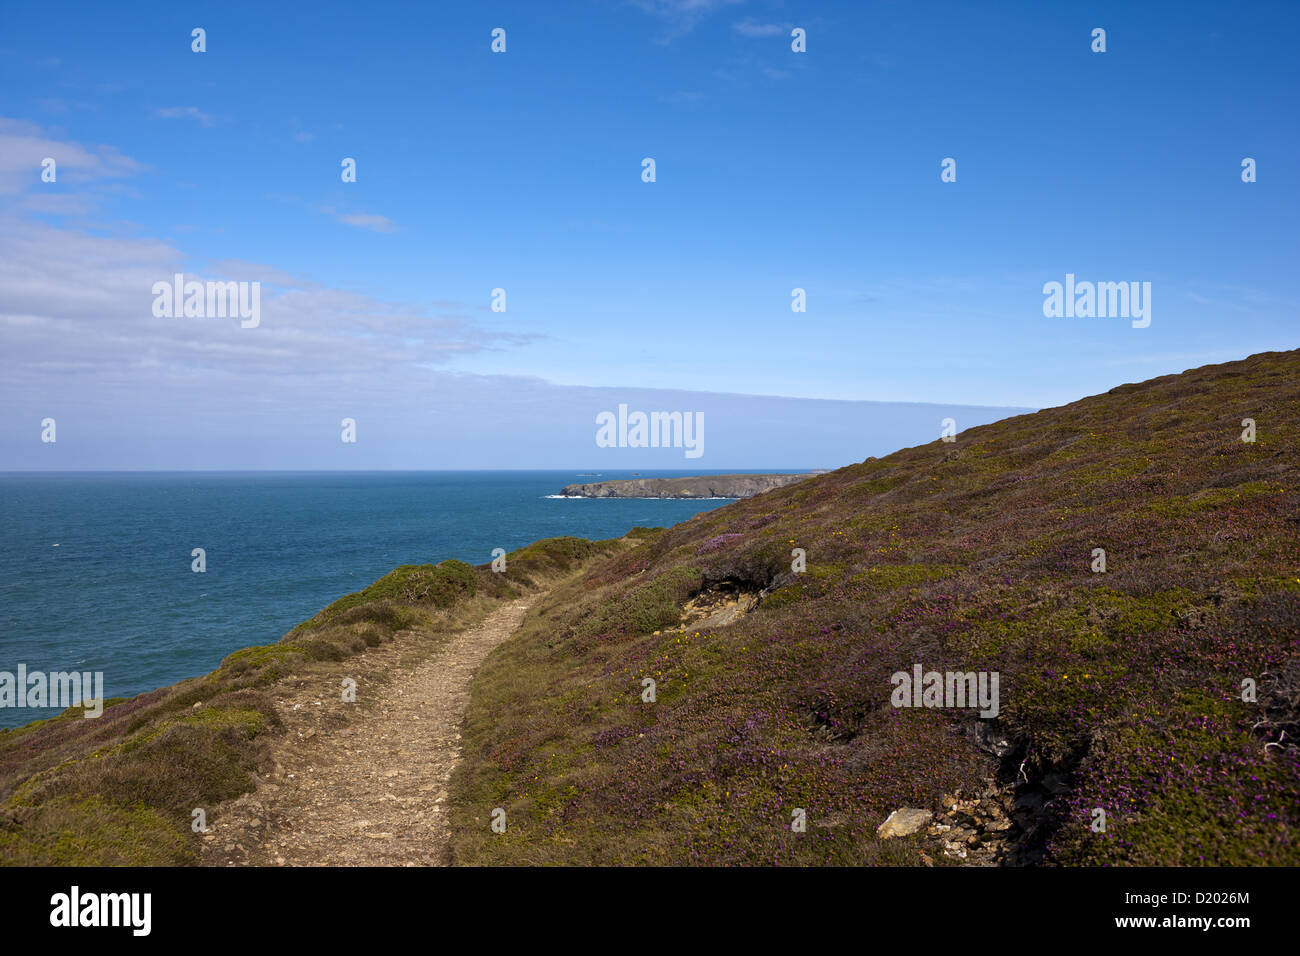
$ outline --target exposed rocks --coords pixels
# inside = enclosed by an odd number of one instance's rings
[[[691,626],[701,629],[728,625],[745,616],[757,605],[759,598],[757,593],[743,589],[735,585],[721,585],[702,591],[683,606],[682,627]]]
[[[993,721],[979,720],[973,723],[973,735],[975,743],[979,748],[1001,760],[1014,749],[1010,741],[996,729]]]
[[[566,497],[615,498],[672,498],[695,499],[720,498],[747,498],[812,477],[813,473],[803,474],[746,474],[669,478],[646,478],[567,485],[559,492]]]
[[[951,860],[958,860],[968,865],[989,866],[1005,863],[1018,829],[1013,819],[1012,788],[991,786],[979,796],[968,796],[959,791],[955,794],[944,795],[941,801],[943,810],[924,834],[935,844],[936,851]]]
[[[681,622],[671,630],[682,631],[689,627],[701,630],[729,625],[743,617],[755,608],[759,602],[759,594],[735,582],[723,582],[705,588],[683,605]],[[657,635],[663,631],[654,631]]]
[[[1042,855],[1042,836],[1049,827],[1054,807],[1053,793],[1065,793],[1069,788],[1064,774],[1049,774],[1053,781],[1028,786],[990,782],[978,795],[961,792],[941,795],[938,812],[915,808],[902,808],[893,812],[877,830],[882,838],[919,834],[922,839],[921,859],[925,866],[933,865],[936,857],[971,866],[1021,866],[1040,862]]]

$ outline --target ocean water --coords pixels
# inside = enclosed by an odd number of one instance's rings
[[[632,472],[603,472],[598,479],[566,471],[405,473],[0,473],[0,670],[103,672],[105,697],[128,696],[211,671],[233,649],[271,642],[345,593],[359,590],[400,564],[435,563],[451,557],[482,565],[497,546],[509,551],[540,538],[571,535],[595,539],[620,536],[633,526],[668,526],[729,502],[725,500],[567,499],[556,495],[565,484],[630,477]],[[0,728],[58,714],[59,708],[0,707]],[[194,548],[206,549],[206,573],[191,571]],[[643,478],[708,472],[644,472]]]

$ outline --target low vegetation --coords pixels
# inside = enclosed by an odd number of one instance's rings
[[[51,719],[0,732],[0,862],[12,865],[175,865],[197,863],[200,843],[191,826],[193,808],[209,808],[254,789],[254,775],[268,768],[271,741],[282,726],[275,704],[277,683],[289,677],[326,672],[405,631],[423,653],[432,652],[457,630],[478,621],[500,602],[565,578],[588,561],[627,546],[630,541],[593,542],[573,537],[543,540],[507,555],[507,574],[493,573],[488,565],[473,567],[458,561],[400,567],[361,591],[341,598],[273,644],[246,648],[230,654],[215,672],[129,699],[108,701],[101,717],[88,721],[79,706]]]

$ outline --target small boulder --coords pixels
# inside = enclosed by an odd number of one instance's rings
[[[928,824],[933,816],[932,811],[916,808],[901,808],[892,812],[889,816],[878,828],[877,833],[883,839],[905,836],[916,832]]]

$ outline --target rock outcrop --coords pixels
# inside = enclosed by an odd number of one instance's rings
[[[672,478],[647,478],[605,481],[586,484],[574,484],[563,487],[561,494],[570,497],[615,498],[748,498],[811,477],[812,473],[802,474],[742,474]]]

